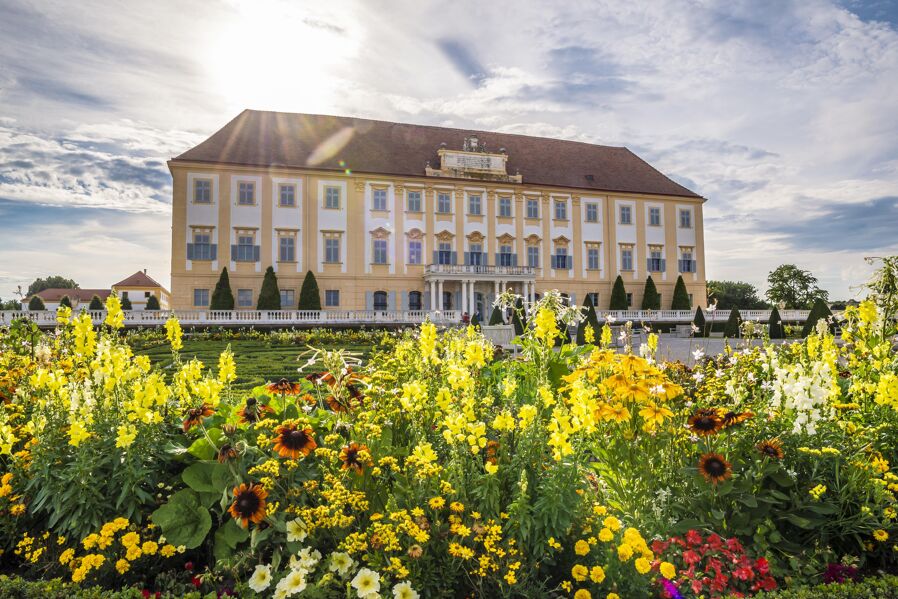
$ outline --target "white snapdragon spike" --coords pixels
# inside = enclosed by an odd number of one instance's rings
[[[712,313],[716,311],[717,307],[717,303],[715,300],[715,302],[707,307],[707,311],[710,313]]]
[[[705,376],[702,372],[697,372],[693,373],[693,378],[697,383],[701,383],[704,380]]]
[[[828,334],[829,328],[830,320],[826,319],[819,319],[815,325],[815,329],[818,336],[823,337]]]
[[[822,361],[817,361],[808,369],[802,363],[788,365],[784,367],[774,366],[773,392],[770,403],[773,408],[781,408],[794,414],[793,433],[804,433],[812,435],[816,433],[816,423],[824,417],[831,394],[838,394],[838,388],[832,385],[833,374],[828,364]]]
[[[249,579],[248,582],[249,587],[255,592],[260,593],[265,590],[270,586],[272,579],[270,565],[260,565],[262,564],[256,566],[253,573]]]
[[[705,355],[704,351],[702,348],[698,348],[692,352],[693,359],[697,362],[701,360]]]
[[[611,325],[615,322],[616,322],[616,318],[611,314],[607,314],[605,317],[606,324]]]

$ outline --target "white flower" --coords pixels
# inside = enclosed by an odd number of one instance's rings
[[[297,518],[286,523],[287,537],[287,542],[292,542],[296,541],[300,542],[304,541],[307,536],[307,528],[304,522],[301,518]]]
[[[262,592],[270,586],[272,578],[271,575],[271,565],[257,565],[253,573],[248,582],[249,587],[254,591],[258,593]]]
[[[347,573],[354,565],[354,561],[346,552],[333,552],[330,557],[330,563],[328,567],[329,571],[338,573],[342,576],[347,574]]]
[[[699,348],[692,352],[692,353],[694,360],[697,361],[701,360],[704,356],[705,354],[702,348]]]
[[[717,308],[717,303],[715,300],[715,302],[707,307],[707,311],[711,313],[715,312]]]
[[[614,323],[617,319],[610,313],[605,316],[605,320],[606,322],[609,326]]]
[[[392,590],[395,599],[419,599],[419,595],[411,586],[408,582],[402,582],[394,586]]]
[[[665,390],[664,386],[662,385],[658,385],[651,388],[650,391],[653,395],[660,396],[664,394]]]
[[[276,591],[284,590],[286,596],[291,596],[295,594],[300,593],[306,588],[305,572],[300,570],[293,570],[278,583]]]
[[[693,375],[693,379],[698,383],[700,383],[704,380],[705,376],[702,372],[695,372]]]
[[[693,334],[697,333],[700,330],[698,326],[693,322],[692,324],[691,322],[691,330]]]
[[[358,597],[363,598],[368,597],[379,592],[380,588],[380,578],[379,574],[367,568],[361,568],[351,582],[351,586],[356,589]]]
[[[321,555],[318,550],[314,550],[310,547],[305,547],[298,552],[299,566],[307,570],[312,570],[321,559]]]

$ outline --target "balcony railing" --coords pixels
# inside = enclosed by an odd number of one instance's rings
[[[217,259],[217,244],[201,243],[199,244],[187,243],[187,260],[211,261]]]
[[[552,269],[571,269],[573,266],[573,257],[568,255],[551,255],[552,263]]]
[[[696,260],[679,259],[679,272],[684,273],[693,273],[697,272],[696,267]]]
[[[510,276],[519,276],[534,277],[534,268],[527,266],[506,266],[484,265],[467,265],[445,264],[431,264],[426,267],[426,274],[469,275]]]
[[[666,269],[666,260],[659,258],[648,258],[647,261],[647,270],[650,272],[664,272]]]

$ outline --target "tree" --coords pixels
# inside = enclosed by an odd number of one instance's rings
[[[59,275],[52,275],[44,279],[38,278],[30,284],[25,295],[30,296],[50,288],[59,288],[74,289],[79,288],[78,283],[71,279],[65,278]]]
[[[471,319],[470,324],[475,327],[479,327],[480,323],[480,319],[479,312],[475,312]]]
[[[622,277],[618,275],[614,283],[611,295],[609,310],[629,310],[629,305],[627,299],[626,291]]]
[[[682,276],[683,275],[679,275],[675,285],[671,306],[671,310],[691,310],[692,306],[686,286]]]
[[[494,306],[494,307],[489,320],[489,325],[493,326],[505,324],[503,318],[502,313],[498,306]]]
[[[820,319],[827,319],[832,316],[832,312],[825,302],[821,299],[817,298],[814,303],[802,330],[802,337],[806,337],[812,333]]]
[[[739,338],[739,329],[741,320],[741,316],[737,308],[732,308],[724,330],[724,336],[730,338]]]
[[[45,304],[39,296],[35,295],[30,298],[28,305],[28,310],[35,311],[46,310]]]
[[[586,300],[584,304],[585,314],[585,318],[577,325],[577,335],[576,339],[577,345],[586,345],[585,333],[586,327],[591,326],[593,333],[593,344],[597,341],[601,333],[601,330],[592,300],[590,294],[587,294]]]
[[[150,311],[157,311],[161,309],[159,301],[156,295],[151,295],[147,300],[146,307],[145,305],[145,310]]]
[[[818,287],[818,279],[808,271],[803,270],[792,264],[784,264],[769,273],[767,280],[768,286],[766,297],[771,303],[777,305],[781,303],[788,309],[809,309],[816,299],[828,300],[828,292]]]
[[[703,337],[705,334],[705,330],[706,322],[703,311],[701,307],[697,307],[693,321],[693,325],[699,330],[695,332],[694,337]]]
[[[768,322],[769,339],[780,339],[784,338],[784,331],[780,314],[777,307],[773,306]]]
[[[643,310],[660,310],[660,298],[657,289],[651,276],[648,276],[646,280],[642,301],[641,308]]]
[[[124,311],[129,311],[133,310],[133,307],[131,302],[128,296],[124,296],[121,300],[121,309]]]
[[[16,311],[21,309],[21,302],[15,299],[11,300],[3,301],[5,300],[0,299],[0,310],[16,310]]]
[[[269,266],[264,275],[262,285],[258,299],[257,306],[258,310],[281,310],[280,295],[276,276],[273,267]]]
[[[59,303],[60,307],[64,306],[70,308],[72,308],[72,304],[70,299],[68,295],[64,295],[61,299]]]
[[[218,281],[213,292],[210,302],[210,310],[222,310],[226,311],[233,310],[235,305],[235,299],[229,283],[229,276],[227,268],[223,268]]]
[[[91,300],[89,306],[88,310],[103,310],[104,306],[103,302],[98,295],[94,295]]]
[[[519,297],[516,301],[514,310],[512,312],[512,324],[514,328],[516,337],[517,336],[523,335],[526,325],[525,321],[521,320],[521,314],[523,314],[523,299]]]
[[[322,309],[320,297],[320,293],[316,277],[310,269],[306,274],[301,288],[298,306],[298,310],[310,310],[319,311]]]
[[[709,304],[716,302],[719,309],[729,309],[736,308],[748,310],[764,309],[768,306],[758,295],[758,289],[750,283],[739,281],[711,281],[707,282]]]

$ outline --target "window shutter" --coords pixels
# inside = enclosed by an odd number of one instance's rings
[[[195,251],[194,250],[194,244],[188,242],[187,247],[187,259],[189,260],[193,260]]]
[[[457,264],[457,253],[456,251],[452,251],[451,254],[451,264],[453,265]]]
[[[253,246],[253,261],[255,262],[259,262],[260,260],[260,245],[255,245],[257,246]]]
[[[217,260],[217,244],[213,244],[211,245],[210,246],[210,260]]]
[[[237,251],[238,246],[236,245],[231,245],[231,260],[233,261],[237,261],[238,249]]]
[[[433,264],[439,264],[439,251],[434,249],[433,254]]]
[[[367,291],[365,295],[366,306],[365,310],[373,310],[373,292],[369,291]]]
[[[396,291],[390,291],[387,295],[387,310],[392,311],[396,309]]]
[[[517,267],[518,265],[518,256],[517,254],[513,254],[512,257],[512,266]]]

